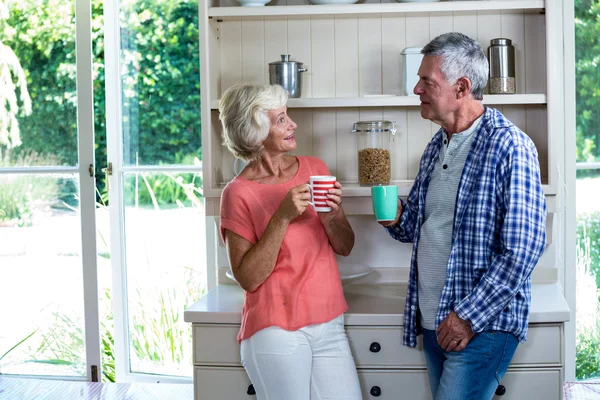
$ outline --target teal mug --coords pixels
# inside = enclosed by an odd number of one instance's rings
[[[373,186],[371,189],[372,201],[374,213],[377,221],[394,221],[396,218],[398,206],[398,187],[394,185],[389,186]]]

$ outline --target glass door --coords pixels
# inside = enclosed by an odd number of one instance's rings
[[[600,55],[597,32],[600,28],[600,5],[598,1],[574,0],[576,99],[576,215],[577,230],[576,299],[576,366],[575,377],[579,380],[598,380],[600,376],[600,204],[597,199],[600,192],[600,116],[597,111],[600,106],[600,74],[596,65]]]
[[[100,373],[100,358],[95,234],[94,136],[91,55],[91,0],[77,0],[61,2],[42,2],[31,0],[0,0],[0,305],[0,374],[53,376],[70,379],[96,380]]]
[[[183,321],[183,311],[200,297],[206,286],[204,208],[202,190],[201,134],[198,20],[197,0],[113,0],[105,2],[107,133],[107,173],[113,279],[113,303],[117,381],[190,381],[192,370],[191,326]]]

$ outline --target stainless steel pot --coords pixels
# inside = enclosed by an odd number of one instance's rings
[[[281,61],[278,61],[269,63],[269,74],[270,84],[277,84],[282,86],[288,93],[290,98],[297,98],[301,97],[302,83],[302,73],[308,70],[302,67],[303,63],[296,61],[290,61],[290,54],[285,54],[281,56]]]

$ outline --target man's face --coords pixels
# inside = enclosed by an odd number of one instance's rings
[[[419,96],[421,103],[421,115],[424,119],[428,119],[441,125],[447,120],[447,116],[452,114],[457,109],[457,98],[458,86],[449,84],[441,70],[441,56],[424,56],[421,63],[418,73],[420,78],[414,89],[414,93]]]

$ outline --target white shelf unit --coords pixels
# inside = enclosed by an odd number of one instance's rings
[[[420,105],[419,97],[415,96],[383,96],[372,95],[372,96],[357,98],[293,98],[289,99],[287,104],[288,108],[331,108],[354,107],[416,107]],[[486,105],[522,105],[531,104],[546,105],[546,94],[525,94],[503,95],[488,95],[484,96],[483,103]],[[215,110],[218,109],[219,100],[211,100],[211,109]]]
[[[387,2],[344,5],[310,5],[307,0],[279,0],[277,5],[262,7],[240,7],[232,0],[211,1],[201,0],[200,4],[201,32],[202,121],[204,178],[204,192],[207,199],[207,215],[218,215],[218,203],[223,187],[233,176],[233,157],[222,144],[220,123],[218,119],[218,100],[227,88],[238,82],[268,83],[268,63],[280,59],[280,54],[290,54],[293,60],[302,61],[308,70],[303,77],[302,98],[288,100],[289,114],[297,123],[296,139],[298,144],[295,154],[316,156],[324,160],[345,188],[345,205],[361,215],[363,206],[370,210],[370,190],[357,184],[358,176],[356,139],[351,131],[354,121],[369,119],[396,120],[398,129],[392,155],[392,182],[400,185],[400,194],[407,194],[424,147],[439,127],[421,118],[416,96],[400,96],[402,69],[400,53],[404,47],[423,45],[439,34],[450,31],[460,31],[476,39],[486,48],[492,38],[509,37],[515,46],[517,95],[484,95],[484,103],[498,108],[533,139],[538,149],[544,187],[548,196],[556,194],[555,171],[552,162],[552,137],[563,125],[560,113],[562,97],[561,63],[562,47],[557,44],[562,36],[560,4],[544,0],[459,1],[408,3]]]
[[[219,215],[219,199],[225,185],[233,176],[233,156],[223,147],[217,108],[222,93],[234,83],[251,81],[268,84],[268,62],[280,60],[280,54],[291,54],[293,60],[302,61],[309,71],[303,76],[303,97],[289,100],[289,114],[298,124],[296,135],[298,155],[313,155],[323,159],[344,187],[344,209],[348,215],[372,214],[370,188],[357,185],[357,143],[351,129],[354,122],[367,119],[396,120],[398,129],[392,152],[392,183],[398,185],[401,197],[408,195],[424,148],[438,128],[434,123],[421,119],[417,97],[400,96],[402,70],[400,52],[405,47],[423,45],[439,34],[450,31],[460,31],[476,39],[486,48],[492,38],[505,37],[512,39],[516,52],[517,95],[484,95],[484,103],[496,107],[532,138],[538,149],[544,187],[551,214],[557,210],[558,172],[553,160],[561,160],[552,143],[564,135],[564,97],[562,0],[453,1],[410,3],[397,3],[393,0],[364,0],[365,4],[313,6],[306,0],[274,0],[266,7],[236,7],[235,0],[200,0],[200,20],[209,22],[201,25],[202,133],[206,216]],[[552,360],[546,366],[530,360],[523,363],[516,359],[503,382],[509,389],[506,398],[521,399],[532,386],[547,399],[560,400],[564,371],[563,326],[551,327],[553,335],[541,338],[545,349],[554,348],[553,352],[542,352],[543,357],[552,354]],[[222,368],[211,361],[208,365],[195,356],[195,392],[197,400],[206,394],[207,385],[216,387],[221,397],[223,388],[232,389],[229,398],[243,398],[249,382],[243,370],[230,361]],[[389,374],[391,383],[406,379],[412,382],[422,368],[391,369],[386,365],[367,372],[374,379],[385,379]],[[553,220],[550,216],[547,230],[550,234],[548,259],[554,257]],[[424,379],[422,387],[414,389],[414,397],[429,396]],[[216,374],[229,372],[236,377],[221,380]],[[363,226],[360,235],[368,234],[369,230]],[[216,362],[227,361],[220,353]],[[195,336],[196,344],[207,338]],[[526,343],[541,343],[538,337]],[[237,381],[241,390],[232,390]]]
[[[253,7],[225,6],[227,7],[211,7],[208,12],[209,18],[220,18],[268,16],[319,15],[361,14],[404,13],[421,13],[487,11],[525,10],[533,12],[539,12],[544,9],[544,0],[525,0],[521,1],[511,0],[503,1],[489,0],[487,1],[451,1],[441,2],[387,3],[344,4],[334,5],[300,5]]]

